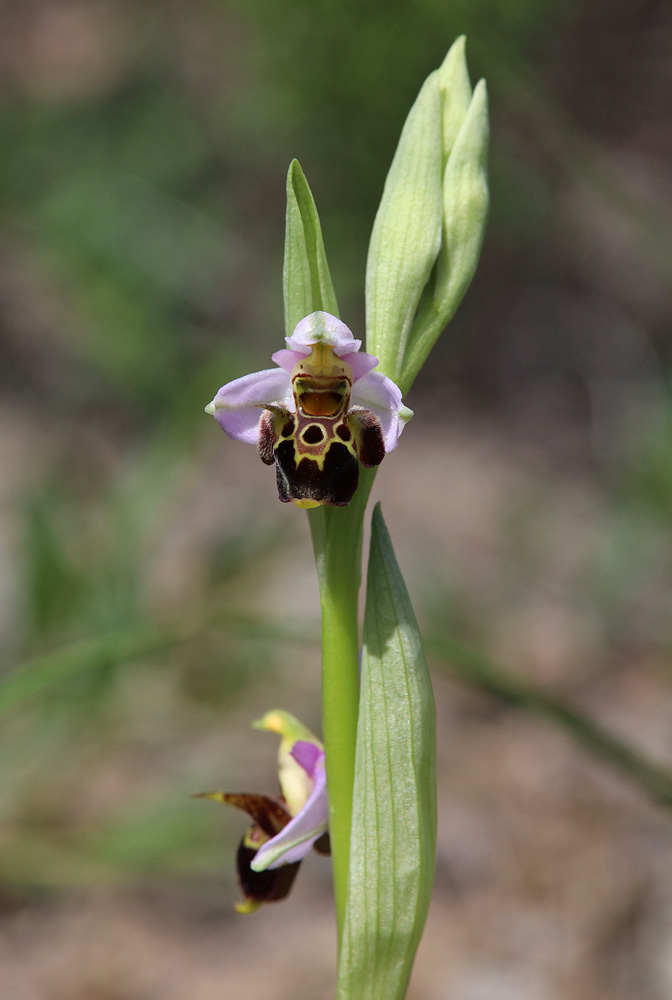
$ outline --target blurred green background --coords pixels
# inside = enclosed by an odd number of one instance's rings
[[[264,367],[282,340],[281,272],[286,168],[298,156],[314,191],[344,320],[362,331],[367,238],[402,123],[421,83],[463,32],[473,81],[488,78],[492,117],[491,212],[481,265],[466,299],[407,400],[417,415],[376,484],[421,623],[430,638],[457,640],[570,700],[644,753],[672,762],[670,646],[672,467],[669,384],[672,341],[672,23],[664,3],[495,0],[335,3],[3,0],[0,20],[0,999],[99,1000],[295,996],[298,973],[309,996],[329,998],[334,950],[327,865],[311,859],[288,903],[246,919],[236,916],[232,857],[246,821],[188,797],[203,788],[275,791],[274,740],[248,730],[249,720],[278,705],[319,729],[318,605],[305,518],[277,503],[273,476],[248,449],[223,437],[202,408],[228,379]],[[667,998],[672,990],[670,819],[540,719],[456,683],[446,651],[435,657],[442,803],[436,897],[410,997],[462,1000]]]

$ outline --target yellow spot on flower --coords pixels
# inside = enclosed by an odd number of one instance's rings
[[[260,908],[262,904],[248,898],[247,900],[239,902],[235,904],[235,910],[241,914],[247,914],[255,912]]]

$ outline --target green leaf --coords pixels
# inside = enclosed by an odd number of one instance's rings
[[[434,701],[418,627],[379,507],[373,513],[364,632],[365,642],[363,653],[347,905],[339,968],[337,1000],[401,1000],[405,994],[413,961],[426,918],[434,872],[436,836],[436,782]]]
[[[287,200],[283,281],[286,336],[290,336],[299,321],[312,312],[320,310],[339,316],[338,306],[328,266],[319,218],[313,195],[298,161],[294,159],[290,164],[287,177]]]
[[[489,203],[489,194],[487,174],[487,161],[489,137],[488,102],[486,83],[482,79],[476,86],[465,118],[456,138],[445,169],[443,184],[444,216],[444,234],[443,251],[437,262],[437,284],[435,296],[438,310],[450,317],[458,306],[473,276],[480,253]]]
[[[440,249],[442,213],[441,175],[442,169],[441,104],[438,70],[427,78],[405,122],[394,158],[386,180],[382,198],[374,224],[368,253],[366,283],[367,350],[379,357],[379,370],[396,381],[400,374],[407,342],[420,298]]]

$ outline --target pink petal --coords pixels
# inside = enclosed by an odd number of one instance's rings
[[[326,831],[328,823],[328,807],[324,761],[324,752],[320,750],[320,758],[315,765],[313,789],[305,805],[280,833],[264,844],[254,857],[251,866],[254,871],[272,869],[299,861],[308,854],[314,842]]]
[[[296,350],[292,350],[282,349],[274,353],[271,357],[274,362],[281,367],[291,375],[296,364],[304,360],[310,353],[310,348],[305,348],[303,353]]]
[[[206,409],[215,419],[228,436],[237,440],[256,445],[258,438],[258,427],[262,412],[260,408],[264,403],[279,402],[293,412],[295,410],[290,379],[286,371],[281,368],[274,368],[250,374],[237,379],[223,386]]]
[[[300,740],[295,742],[290,753],[293,758],[297,762],[310,778],[313,778],[318,761],[323,755],[323,749],[314,743],[303,740]]]
[[[361,378],[378,365],[378,359],[372,355],[361,352],[353,352],[352,354],[340,355],[340,359],[344,362],[349,365],[353,373],[354,382]]]
[[[404,411],[408,414],[408,410],[402,405],[401,391],[392,380],[378,372],[370,372],[354,382],[352,394],[352,403],[370,409],[380,421],[382,429],[386,452],[393,450],[397,447],[399,437],[406,421],[399,415]]]
[[[291,337],[285,339],[289,349],[301,351],[305,348],[319,342],[332,346],[337,356],[341,357],[346,354],[359,351],[362,344],[361,340],[355,340],[349,328],[336,317],[326,312],[318,311],[310,314],[298,323]]]

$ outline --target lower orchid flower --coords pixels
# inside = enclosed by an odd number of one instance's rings
[[[345,324],[331,314],[317,311],[302,319],[286,342],[288,347],[271,355],[277,367],[238,378],[222,387],[206,409],[231,438],[257,445],[259,455],[266,464],[275,464],[279,499],[304,508],[322,505],[343,506],[349,503],[358,485],[359,463],[367,467],[379,466],[386,453],[396,448],[400,434],[413,412],[402,404],[401,392],[395,383],[375,369],[378,359],[360,351],[361,344]]]
[[[211,799],[240,808],[254,821],[241,840],[237,855],[237,870],[244,901],[235,905],[239,913],[254,912],[261,904],[285,898],[289,893],[301,861],[312,848],[323,854],[329,854],[328,811],[324,749],[321,742],[290,713],[273,709],[252,725],[256,728],[276,732],[281,736],[278,758],[279,780],[282,795],[277,797],[260,794],[212,792],[199,793],[195,797]]]

